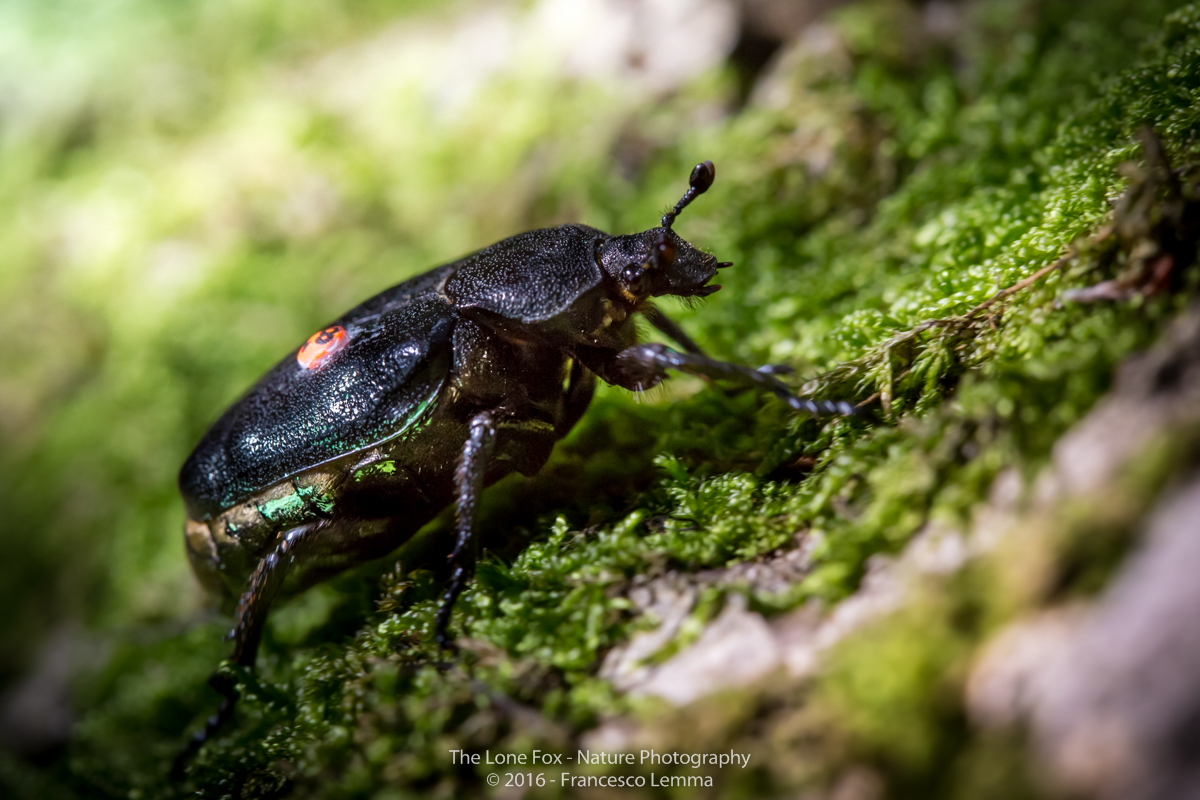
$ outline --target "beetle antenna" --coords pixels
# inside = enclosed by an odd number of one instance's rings
[[[665,214],[661,220],[661,227],[670,229],[677,217],[687,205],[710,188],[715,178],[715,167],[711,161],[707,160],[693,167],[689,180],[689,188],[673,209]]]

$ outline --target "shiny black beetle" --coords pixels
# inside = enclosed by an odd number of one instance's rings
[[[458,509],[451,575],[436,621],[436,639],[444,646],[450,613],[473,567],[474,510],[481,489],[513,471],[533,476],[547,460],[554,444],[579,420],[592,398],[596,378],[637,392],[658,384],[670,369],[773,391],[800,412],[850,414],[850,405],[799,399],[769,373],[709,359],[676,325],[648,302],[653,296],[704,297],[720,288],[709,283],[723,264],[679,238],[671,228],[678,213],[713,183],[714,166],[706,161],[692,171],[689,190],[654,230],[615,237],[584,225],[567,225],[520,234],[395,286],[345,313],[280,362],[214,424],[182,467],[179,484],[187,507],[186,546],[194,570],[207,588],[238,598],[233,661],[253,668],[262,626],[274,598],[299,591],[343,569],[390,553],[453,501]],[[685,351],[638,341],[634,315],[640,313]],[[213,681],[228,699],[194,741],[200,743],[229,716],[237,693]]]

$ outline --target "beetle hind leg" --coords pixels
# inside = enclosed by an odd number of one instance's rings
[[[232,660],[239,666],[253,669],[262,632],[271,604],[283,583],[289,567],[298,557],[303,558],[325,523],[321,521],[290,529],[279,535],[271,552],[261,559],[239,600],[236,615],[237,621],[231,635],[235,642]],[[209,677],[209,682],[224,698],[216,713],[208,718],[203,728],[195,733],[173,765],[172,776],[175,780],[181,778],[186,765],[204,743],[215,735],[232,717],[238,698],[236,686],[226,675],[218,671]]]
[[[471,418],[468,438],[463,448],[462,457],[455,474],[457,496],[456,515],[456,537],[454,549],[450,554],[451,572],[450,580],[435,618],[435,638],[440,648],[447,649],[451,647],[447,628],[454,605],[474,568],[476,543],[474,532],[476,509],[479,496],[483,490],[486,467],[494,443],[496,427],[491,412],[483,411]]]
[[[232,660],[240,666],[250,668],[254,666],[263,628],[271,605],[281,587],[290,567],[298,558],[302,560],[307,556],[317,535],[328,524],[321,520],[284,531],[277,537],[274,549],[260,560],[239,600],[236,615],[237,621],[231,635],[235,643]]]
[[[208,717],[203,727],[192,735],[184,749],[175,759],[170,775],[173,781],[183,780],[186,765],[205,743],[221,729],[232,716],[237,699],[236,688],[230,685],[218,672],[209,677],[209,683],[221,693],[224,697],[216,713]]]

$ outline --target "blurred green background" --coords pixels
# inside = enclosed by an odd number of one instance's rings
[[[0,333],[0,682],[43,714],[37,763],[4,755],[0,775],[27,795],[156,796],[183,730],[212,709],[202,682],[225,650],[183,554],[176,470],[210,423],[270,365],[352,304],[429,267],[528,228],[579,221],[616,233],[647,229],[680,194],[694,162],[714,159],[717,184],[680,219],[681,236],[737,264],[705,307],[667,307],[717,356],[752,364],[783,361],[825,396],[884,400],[876,423],[794,420],[771,399],[726,395],[683,379],[645,401],[605,389],[539,485],[510,481],[492,493],[492,543],[501,557],[464,601],[464,631],[499,648],[498,686],[531,664],[560,681],[528,688],[522,700],[577,733],[618,700],[595,675],[601,654],[640,624],[621,598],[637,574],[719,567],[788,547],[800,528],[823,534],[813,573],[785,596],[757,598],[764,613],[853,592],[871,554],[894,551],[929,519],[964,520],[1000,470],[1041,466],[1056,438],[1103,393],[1120,358],[1151,341],[1182,301],[1170,297],[1132,306],[1055,306],[1057,292],[1109,277],[1120,265],[1082,263],[1014,302],[999,327],[952,339],[935,330],[892,352],[889,338],[926,320],[963,312],[1051,260],[1102,223],[1124,184],[1115,167],[1141,153],[1132,134],[1152,122],[1180,164],[1196,150],[1200,12],[1185,2],[1024,0],[823,2],[302,0],[9,0],[0,7]],[[307,713],[305,681],[369,672],[360,659],[424,631],[432,600],[374,572],[360,587],[321,588],[268,645],[264,673],[295,706],[264,707],[197,779],[203,796],[253,796],[244,784],[221,788],[215,774],[262,776],[273,759],[292,759],[313,795],[380,797],[381,785],[450,795],[479,785],[438,756],[464,732],[411,708],[389,737],[344,738],[361,707]],[[443,697],[434,671],[404,691],[439,708],[477,702]],[[942,452],[950,433],[972,446]],[[776,775],[759,790],[795,788]],[[540,547],[514,562],[525,540]],[[364,703],[389,704],[396,688]],[[915,774],[941,769],[935,756]]]
[[[379,290],[438,263],[528,228],[580,219],[603,228],[647,227],[687,173],[651,198],[612,165],[612,149],[632,108],[647,103],[648,88],[617,76],[571,79],[528,19],[542,12],[522,5],[218,0],[214,2],[6,3],[0,13],[3,112],[2,227],[0,413],[4,567],[0,676],[11,680],[43,633],[70,620],[103,627],[187,618],[202,601],[181,553],[175,474],[206,426],[264,370],[317,326]],[[662,136],[678,137],[704,109],[695,101],[683,121],[661,120]],[[651,143],[654,132],[634,128],[634,139]]]

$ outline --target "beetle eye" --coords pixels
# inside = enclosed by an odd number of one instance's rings
[[[642,264],[635,264],[625,267],[621,274],[621,280],[630,293],[637,295],[645,294],[647,289],[648,277]]]

